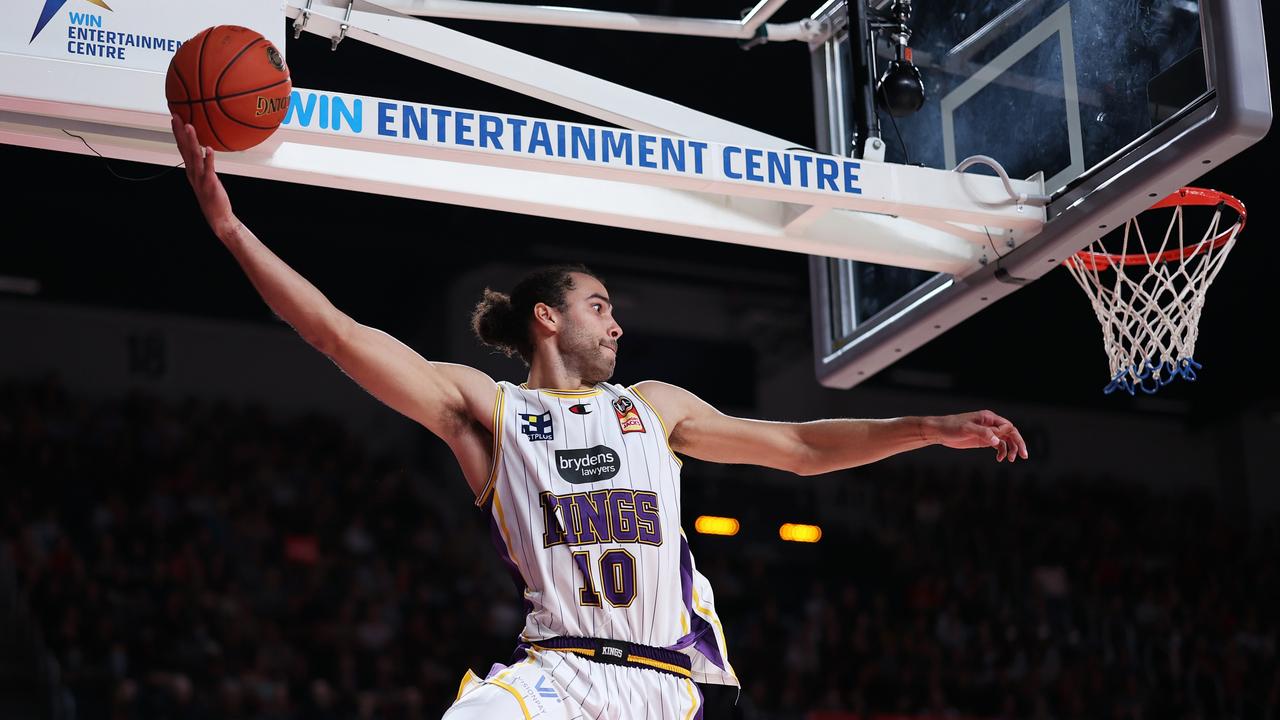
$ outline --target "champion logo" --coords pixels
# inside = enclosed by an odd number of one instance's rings
[[[577,415],[587,415],[592,413],[592,405],[580,404],[572,405],[569,409],[570,412]]]

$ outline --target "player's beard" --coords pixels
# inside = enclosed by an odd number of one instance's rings
[[[616,353],[605,347],[603,343],[608,342],[616,349],[617,341],[603,340],[580,325],[571,325],[561,337],[561,353],[570,369],[576,370],[580,373],[583,384],[592,385],[609,380],[612,376],[616,365]]]

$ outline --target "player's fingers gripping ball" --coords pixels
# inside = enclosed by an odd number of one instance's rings
[[[186,123],[193,125],[200,143],[219,151],[238,151],[250,148],[266,140],[284,120],[292,88],[288,68],[276,47],[256,31],[241,26],[221,25],[203,30],[188,41],[176,52],[169,66],[166,81],[166,95],[170,110]]]

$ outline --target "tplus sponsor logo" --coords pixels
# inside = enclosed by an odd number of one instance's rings
[[[521,431],[529,441],[548,441],[554,439],[553,424],[551,412],[541,414],[533,413],[518,413]]]

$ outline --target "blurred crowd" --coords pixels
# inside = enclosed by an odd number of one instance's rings
[[[283,420],[255,405],[163,400],[143,393],[93,400],[69,393],[54,377],[36,381],[0,381],[0,482],[5,494],[0,534],[17,567],[17,576],[83,718],[215,718],[257,720],[437,718],[453,699],[463,672],[509,660],[521,622],[517,595],[491,547],[485,516],[467,506],[468,493],[454,468],[436,470],[421,457],[379,456],[335,420],[311,415]],[[739,708],[746,718],[1249,718],[1280,720],[1280,523],[1224,517],[1209,492],[1160,494],[1117,478],[1057,478],[1044,482],[1015,482],[997,472],[939,479],[898,463],[852,471],[826,509],[845,519],[817,545],[756,552],[760,540],[690,537],[701,571],[711,579],[743,693]]]

